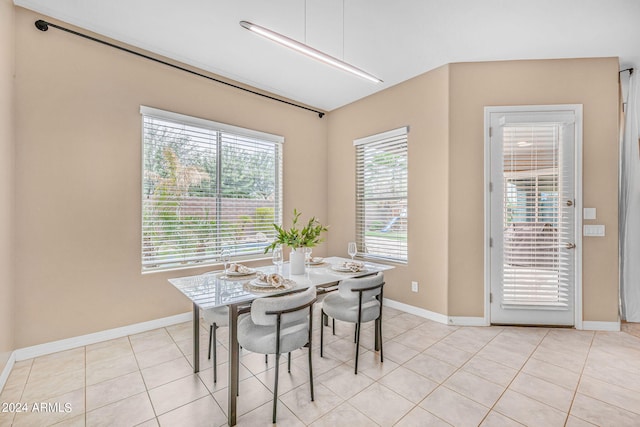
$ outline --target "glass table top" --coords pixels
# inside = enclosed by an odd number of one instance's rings
[[[363,262],[364,270],[357,272],[346,272],[333,270],[345,262],[352,261],[348,258],[332,257],[327,257],[322,264],[315,266],[306,266],[304,275],[292,275],[289,271],[289,263],[284,263],[278,273],[294,282],[293,288],[285,290],[276,290],[269,292],[254,293],[249,291],[245,284],[256,278],[255,274],[244,276],[227,276],[221,271],[214,271],[198,275],[169,279],[170,283],[201,308],[205,309],[232,304],[239,304],[251,301],[259,297],[289,292],[293,290],[305,289],[311,286],[325,286],[336,284],[342,279],[367,275],[394,268],[393,266],[369,262]],[[276,265],[255,268],[266,274],[276,273]]]

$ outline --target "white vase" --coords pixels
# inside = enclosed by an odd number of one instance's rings
[[[289,259],[290,263],[290,274],[295,275],[300,275],[305,274],[305,259],[304,248],[297,248],[291,250]]]

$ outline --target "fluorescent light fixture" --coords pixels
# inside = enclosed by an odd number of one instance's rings
[[[268,39],[322,62],[351,73],[375,83],[381,83],[382,80],[371,74],[364,71],[345,62],[285,36],[260,26],[247,21],[240,21],[240,25],[245,28]]]

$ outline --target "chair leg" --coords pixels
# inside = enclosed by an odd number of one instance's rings
[[[210,325],[209,338],[208,359],[208,360],[211,359],[212,338],[213,330],[213,325],[214,324]]]
[[[321,308],[321,318],[320,337],[320,357],[323,357],[323,332],[324,326],[323,324],[327,317],[324,313],[324,312]]]
[[[288,373],[291,373],[291,352],[289,352],[288,355]]]
[[[383,355],[383,348],[382,329],[382,319],[380,315],[378,329],[379,338],[380,358],[381,363],[383,363],[384,360]]]
[[[354,371],[357,376],[358,361],[359,355],[359,348],[360,328],[360,323],[357,323],[356,334],[356,346],[355,365],[355,369]]]
[[[210,338],[212,337],[213,339],[213,365],[214,379],[214,383],[218,382],[217,381],[217,339],[216,335],[217,325],[213,323]],[[210,344],[210,352],[212,346]]]
[[[273,413],[272,420],[273,424],[276,424],[277,401],[278,389],[279,364],[279,362],[280,354],[278,353],[276,354],[275,369],[275,375],[273,403]]]
[[[265,364],[268,364],[268,356],[269,355],[265,354]]]
[[[237,345],[238,345],[238,350],[237,355],[238,353],[238,364],[237,362],[238,367],[237,371],[236,380],[237,388],[236,386],[237,394],[235,395],[239,396],[239,379],[240,365],[241,367],[240,360],[240,350],[243,348],[238,344],[234,344]]]
[[[332,321],[332,334],[335,335],[335,318],[333,318]]]
[[[380,304],[380,309],[378,319],[378,330],[379,338],[380,356],[380,360],[382,364],[384,360],[383,355],[383,338],[382,331],[383,309],[383,303],[384,299],[383,298],[383,287],[380,288],[380,293],[377,297],[378,300]]]
[[[314,401],[314,397],[313,378],[312,359],[311,348],[311,343],[309,343],[308,355],[309,367],[310,383],[310,387],[311,401]]]
[[[379,351],[379,323],[377,319],[374,322],[375,327],[374,332],[374,349],[375,351]]]

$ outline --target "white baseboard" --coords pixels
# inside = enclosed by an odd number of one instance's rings
[[[10,353],[10,355],[7,361],[3,370],[0,374],[0,391],[1,393],[3,389],[9,376],[12,369],[15,363],[15,351]]]
[[[620,321],[613,322],[591,321],[582,321],[582,330],[600,331],[604,331],[619,332],[620,330]]]
[[[397,301],[384,298],[383,305],[392,308],[396,309],[412,314],[434,321],[445,324],[448,324],[448,317],[445,315],[402,303]]]
[[[15,361],[20,361],[49,354],[84,346],[143,332],[176,324],[192,320],[192,312],[181,314],[158,319],[103,331],[56,341],[18,349],[14,351]]]
[[[449,324],[457,326],[490,326],[484,317],[471,317],[453,316],[449,316]]]
[[[396,309],[425,318],[434,321],[444,324],[459,326],[489,326],[484,317],[472,317],[448,316],[413,306],[390,299],[384,298],[384,306]]]
[[[484,317],[474,317],[448,316],[413,306],[393,300],[385,298],[384,301],[385,306],[396,309],[441,323],[458,326],[490,326]],[[614,322],[588,321],[583,321],[580,329],[584,330],[620,332],[620,321]]]

